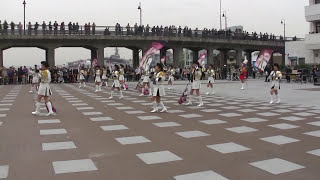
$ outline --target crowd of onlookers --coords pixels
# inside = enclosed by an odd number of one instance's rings
[[[33,24],[30,22],[26,24],[26,30],[25,34],[30,35],[38,35],[40,31],[44,35],[65,35],[67,34],[72,35],[76,34],[81,35],[90,35],[103,34],[106,36],[112,35],[121,36],[154,36],[175,37],[210,38],[220,38],[248,40],[273,41],[279,40],[283,40],[282,36],[277,37],[273,34],[252,32],[250,33],[246,31],[239,29],[232,31],[230,29],[220,30],[213,28],[211,29],[205,28],[201,30],[197,28],[196,29],[192,29],[186,26],[181,28],[181,26],[177,27],[173,25],[169,26],[149,26],[149,23],[145,26],[136,24],[132,26],[128,23],[126,27],[122,26],[118,23],[113,27],[102,27],[105,29],[99,29],[99,33],[97,33],[97,27],[95,23],[85,23],[85,25],[81,25],[77,22],[71,22],[67,23],[63,22],[59,23],[57,21],[53,22],[47,22],[43,21],[41,25],[37,22]],[[21,35],[24,34],[24,30],[23,26],[20,21],[17,25],[13,22],[9,23],[6,20],[2,23],[0,19],[0,34],[4,35],[8,35],[9,33],[13,35],[17,34]],[[297,40],[296,36],[291,40]]]

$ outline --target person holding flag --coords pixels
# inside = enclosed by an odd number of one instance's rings
[[[282,76],[281,70],[280,72],[279,69],[279,64],[275,63],[273,69],[274,70],[270,73],[269,77],[272,81],[271,82],[271,88],[270,92],[271,98],[270,104],[273,104],[275,101],[278,105],[280,102],[280,97],[278,89],[279,91],[280,89],[280,83]],[[276,99],[273,98],[273,95],[277,96],[276,97]]]
[[[153,95],[152,96],[151,100],[153,104],[153,109],[151,112],[151,113],[155,113],[159,111],[158,108],[158,103],[162,108],[163,109],[159,112],[166,112],[167,110],[167,108],[166,108],[161,100],[161,97],[165,96],[164,82],[165,82],[166,74],[164,73],[163,66],[161,63],[157,63],[156,67],[155,68],[156,73],[153,81],[154,87]]]
[[[192,84],[192,88],[190,92],[190,95],[188,103],[185,105],[192,105],[193,92],[196,91],[196,93],[199,99],[199,103],[198,107],[200,107],[204,105],[202,99],[201,94],[200,96],[201,80],[200,82],[202,75],[202,69],[199,64],[199,62],[195,62],[192,67],[191,72],[190,81]]]

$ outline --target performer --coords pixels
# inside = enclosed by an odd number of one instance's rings
[[[107,79],[108,81],[107,74],[107,69],[104,65],[102,71],[102,82],[100,86],[102,86],[104,83],[107,88],[108,86],[108,84]]]
[[[49,112],[47,115],[47,116],[54,115],[54,113],[52,109],[52,105],[49,98],[52,94],[51,88],[50,88],[49,84],[51,81],[51,74],[49,70],[47,69],[49,66],[47,62],[46,61],[42,61],[41,63],[42,69],[40,73],[39,72],[40,82],[40,86],[38,91],[38,95],[36,105],[36,111],[32,112],[32,114],[37,115],[41,114],[40,113],[41,99],[44,98],[46,106],[47,106]]]
[[[122,88],[123,86],[123,90],[126,90],[125,81],[124,73],[125,75],[124,67],[121,63],[120,65],[120,74],[119,79],[121,86]]]
[[[270,74],[269,79],[270,77],[272,81],[271,84],[271,88],[270,92],[271,98],[270,104],[273,104],[275,101],[278,105],[280,102],[280,97],[278,89],[279,91],[280,89],[280,81],[282,77],[282,74],[280,70],[279,72],[279,64],[275,63],[274,66],[273,70]],[[276,97],[276,98],[274,101],[273,96],[274,94]]]
[[[190,95],[188,103],[185,105],[192,105],[193,92],[196,91],[196,93],[199,99],[199,104],[198,106],[200,107],[204,105],[202,99],[201,95],[200,94],[201,83],[200,78],[201,80],[202,72],[201,67],[199,67],[199,62],[195,62],[192,67],[191,72],[192,73],[190,79],[190,80],[192,84],[192,88],[190,92]]]
[[[168,85],[169,86],[168,89],[174,89],[173,86],[174,77],[176,72],[176,70],[172,67],[174,66],[170,66],[168,73],[169,74]]]
[[[79,82],[80,80],[79,85],[80,83],[79,88],[83,87],[81,86],[83,85],[84,88],[85,86],[86,88],[85,77],[84,75],[85,73],[84,67],[82,67],[79,74]]]
[[[29,91],[30,93],[34,92],[34,89],[36,90],[35,92],[38,92],[39,76],[39,71],[38,69],[34,69],[32,72],[33,77],[32,79],[32,83],[31,90]]]
[[[119,78],[120,76],[119,67],[118,65],[114,65],[114,68],[112,74],[113,82],[114,80],[111,90],[111,97],[110,95],[109,99],[113,99],[113,97],[114,89],[118,89],[118,90],[120,93],[120,98],[118,99],[122,99],[123,97],[122,91],[120,85]]]
[[[207,93],[206,93],[207,95],[212,94],[212,95],[215,94],[213,87],[213,83],[215,82],[215,72],[212,65],[209,65],[208,68],[207,72],[208,76],[207,89]]]
[[[142,78],[143,80],[142,87],[142,91],[140,95],[140,96],[144,96],[144,92],[146,85],[149,90],[149,96],[153,95],[151,94],[151,90],[150,81],[151,81],[149,76],[150,74],[149,75],[149,70],[143,70],[143,74]]]
[[[241,85],[242,85],[241,90],[244,90],[244,84],[247,79],[247,71],[245,66],[247,66],[243,63],[241,66],[240,70],[240,74],[239,79],[240,77]]]
[[[156,71],[155,77],[153,82],[154,86],[153,96],[152,96],[151,100],[153,104],[153,110],[150,112],[153,113],[158,112],[158,103],[162,108],[163,109],[159,112],[166,112],[167,110],[167,108],[166,108],[161,100],[161,97],[165,96],[165,90],[163,85],[164,85],[165,80],[166,76],[163,69],[163,65],[159,63],[158,62],[155,68],[155,72]]]
[[[95,92],[101,92],[101,85],[100,87],[101,81],[101,76],[100,78],[101,74],[100,66],[98,66],[96,67],[95,76],[95,80],[96,88]]]

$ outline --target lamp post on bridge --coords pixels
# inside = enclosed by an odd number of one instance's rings
[[[227,12],[225,11],[223,11],[223,13],[222,17],[226,18],[225,19],[225,33],[227,36]]]
[[[222,4],[221,0],[220,1],[220,31],[222,28]]]
[[[284,41],[286,41],[286,23],[284,17],[281,21],[281,23],[284,27]]]
[[[25,11],[26,5],[26,1],[25,0],[23,1],[24,9],[24,36],[25,34]]]
[[[142,26],[142,9],[141,2],[139,2],[138,10],[140,11],[140,26]]]

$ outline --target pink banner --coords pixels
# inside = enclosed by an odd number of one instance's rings
[[[272,56],[274,50],[270,49],[265,49],[261,51],[260,52],[260,53],[256,61],[255,66],[259,69],[263,71],[264,71],[264,70]]]
[[[139,65],[139,69],[144,69],[147,63],[151,56],[157,52],[159,50],[163,48],[163,44],[156,42],[154,43],[152,43],[151,47],[148,49],[147,49],[142,58]]]
[[[200,65],[203,63],[207,53],[205,52],[203,52],[200,56],[198,62]]]

